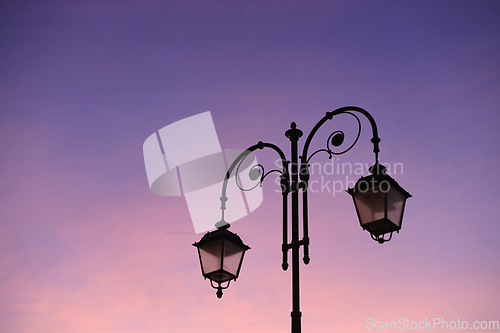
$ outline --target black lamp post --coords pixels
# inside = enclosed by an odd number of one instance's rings
[[[307,137],[301,155],[298,154],[298,142],[303,133],[294,122],[284,135],[291,141],[291,161],[287,160],[282,150],[274,144],[261,142],[248,148],[235,159],[227,171],[222,188],[221,203],[222,219],[214,225],[218,229],[204,235],[200,242],[192,244],[198,248],[203,277],[210,279],[212,287],[217,288],[217,297],[222,298],[222,290],[228,287],[230,282],[238,277],[245,251],[249,249],[237,235],[227,230],[228,224],[224,219],[225,204],[228,199],[226,195],[227,183],[235,167],[237,174],[244,159],[252,152],[258,149],[269,148],[277,152],[281,160],[281,170],[272,170],[266,173],[263,166],[258,164],[251,168],[249,174],[250,179],[262,183],[266,176],[273,172],[279,172],[283,204],[283,238],[282,249],[283,257],[282,266],[283,270],[288,270],[288,250],[292,251],[292,292],[291,333],[301,333],[299,267],[299,249],[303,245],[303,263],[309,264],[308,209],[307,191],[310,176],[308,163],[313,156],[320,152],[326,152],[330,157],[346,153],[357,143],[361,132],[361,123],[356,114],[362,114],[369,120],[373,133],[372,142],[375,155],[375,164],[370,169],[371,175],[361,178],[352,189],[346,190],[353,198],[361,227],[370,232],[372,238],[381,244],[391,239],[393,231],[400,231],[405,202],[411,195],[407,192],[393,179],[386,174],[385,169],[378,161],[379,145],[377,126],[372,116],[365,110],[359,107],[349,106],[330,111],[315,125]],[[334,152],[334,147],[340,146],[344,140],[344,132],[334,131],[327,139],[326,148],[320,149],[308,156],[308,149],[314,135],[323,124],[338,114],[349,114],[358,121],[358,133],[356,139],[346,150]],[[291,194],[291,219],[292,237],[288,242],[288,194]],[[299,237],[299,193],[302,193],[302,238]],[[251,190],[243,188],[239,182],[238,177],[234,177],[237,185],[242,190]],[[222,286],[226,281],[228,285]]]

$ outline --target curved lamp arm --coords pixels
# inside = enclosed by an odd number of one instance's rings
[[[363,114],[369,121],[372,127],[373,136],[371,140],[374,146],[373,152],[375,153],[376,163],[378,163],[378,154],[380,150],[379,147],[380,138],[378,137],[378,133],[377,126],[374,119],[371,114],[367,111],[359,107],[353,106],[345,106],[337,109],[333,111],[327,112],[325,116],[316,124],[309,134],[304,144],[303,151],[301,157],[301,162],[306,162],[310,159],[307,157],[308,149],[313,137],[318,130],[327,120],[331,120],[335,116],[341,114],[349,114],[354,115],[350,111],[354,111]],[[354,144],[353,145],[344,152],[347,152]]]
[[[377,126],[373,117],[369,112],[359,107],[353,106],[345,106],[337,109],[333,111],[327,112],[325,116],[316,124],[307,137],[303,147],[303,151],[300,157],[300,169],[299,173],[301,181],[303,204],[303,234],[304,252],[303,261],[306,265],[310,262],[309,251],[308,222],[308,207],[307,192],[309,177],[310,177],[308,161],[317,153],[321,151],[327,152],[331,158],[333,154],[340,155],[350,150],[357,142],[361,133],[361,123],[359,119],[352,111],[363,114],[369,121],[371,125],[373,134],[371,141],[374,146],[373,151],[375,154],[375,165],[378,165],[378,158],[380,138],[378,136]],[[333,132],[328,139],[327,144],[327,149],[321,149],[316,151],[309,156],[307,156],[309,147],[313,137],[321,126],[326,122],[338,114],[349,114],[356,118],[358,125],[358,133],[356,138],[352,144],[346,149],[339,153],[332,152],[330,148],[330,142],[336,146],[342,144],[344,137],[344,133],[340,131]]]
[[[239,169],[244,159],[252,152],[259,149],[269,148],[277,152],[280,157],[281,161],[282,170],[272,170],[266,173],[264,171],[264,167],[259,164],[251,168],[249,174],[250,179],[256,180],[260,176],[259,184],[261,184],[266,176],[272,172],[276,172],[280,173],[280,184],[283,198],[282,202],[283,210],[283,239],[282,250],[283,254],[282,261],[282,267],[285,271],[288,267],[288,260],[287,256],[288,250],[288,231],[287,227],[288,223],[288,195],[290,192],[290,177],[288,169],[289,161],[287,161],[284,153],[279,147],[273,144],[260,141],[255,145],[251,146],[244,151],[233,161],[228,170],[224,179],[221,198],[221,220],[214,225],[218,228],[222,227],[228,224],[224,219],[224,214],[226,207],[226,202],[228,199],[226,195],[227,185],[229,179],[235,168]],[[240,187],[238,183],[238,177],[236,174],[235,180],[238,187],[242,190],[247,190]],[[256,166],[260,169],[255,169]],[[257,170],[258,174],[255,173]]]
[[[239,155],[232,163],[228,169],[223,182],[222,193],[220,198],[222,215],[220,221],[214,225],[218,228],[228,224],[224,219],[224,214],[226,207],[225,203],[228,199],[226,195],[228,181],[235,168],[239,169],[244,159],[252,152],[258,149],[270,148],[278,153],[280,157],[282,166],[282,170],[272,170],[264,174],[264,169],[262,165],[259,164],[251,168],[249,174],[250,179],[255,180],[259,178],[259,184],[261,184],[265,177],[272,172],[276,172],[280,173],[282,194],[285,196],[289,193],[289,181],[288,162],[282,150],[276,145],[259,141],[258,143],[248,148]],[[237,174],[235,178],[237,185],[241,190],[250,190],[254,188],[246,189],[241,188],[238,182]],[[257,166],[260,169],[256,169]]]

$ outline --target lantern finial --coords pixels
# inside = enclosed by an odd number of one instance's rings
[[[215,227],[218,229],[223,228],[228,229],[230,226],[230,224],[223,219],[221,220],[216,223],[215,222]]]
[[[383,165],[382,165],[377,162],[372,166],[369,168],[369,172],[373,175],[386,175],[387,168]]]

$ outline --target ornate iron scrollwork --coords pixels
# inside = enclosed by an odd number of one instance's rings
[[[348,111],[343,112],[338,114],[348,114],[352,116],[357,120],[358,128],[357,134],[355,139],[351,145],[347,148],[340,152],[336,152],[332,146],[337,147],[341,146],[344,142],[345,136],[344,132],[341,130],[336,130],[330,134],[326,141],[326,148],[319,149],[314,152],[306,159],[306,156],[303,156],[303,159],[305,159],[305,163],[309,163],[310,159],[316,154],[320,152],[325,152],[329,154],[329,159],[331,159],[333,155],[341,155],[351,150],[358,141],[361,133],[361,122],[359,118],[355,114]]]

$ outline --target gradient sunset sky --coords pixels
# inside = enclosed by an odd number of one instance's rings
[[[194,232],[184,197],[158,197],[149,190],[141,149],[147,137],[168,124],[210,110],[222,148],[245,148],[261,140],[277,144],[289,155],[289,143],[284,134],[293,120],[307,134],[326,111],[353,104],[369,111],[377,121],[381,142],[380,162],[405,166],[394,177],[412,196],[407,203],[402,230],[388,243],[379,246],[359,225],[351,197],[345,193],[311,193],[310,203],[311,264],[301,267],[302,332],[369,332],[366,321],[426,320],[500,321],[500,148],[500,2],[495,0],[343,1],[130,1],[1,1],[0,14],[0,333],[222,333],[284,333],[290,331],[291,275],[281,269],[281,196],[272,177],[265,183],[263,205],[231,227],[252,249],[246,254],[239,279],[219,298],[201,274],[196,249],[191,245],[203,236]],[[364,118],[360,143],[338,161],[347,163],[373,163],[369,124]],[[322,135],[318,134],[311,149],[322,148],[329,133],[345,125],[350,130],[349,118],[330,121]],[[264,151],[258,158],[272,170],[275,156]],[[331,181],[346,175],[314,174],[311,179]],[[329,163],[326,154],[318,154],[313,162]],[[436,327],[437,332],[456,332]]]

